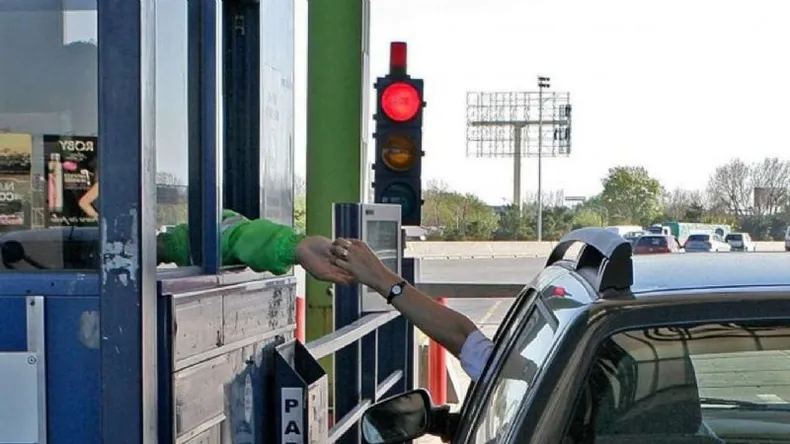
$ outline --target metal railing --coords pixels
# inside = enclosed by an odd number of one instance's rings
[[[368,407],[386,395],[413,389],[416,385],[416,366],[414,348],[414,329],[397,311],[362,313],[353,321],[333,332],[306,344],[305,348],[315,360],[336,354],[333,386],[335,390],[334,416],[336,420],[327,433],[327,443],[338,442],[356,444],[361,442],[357,424]],[[418,282],[416,286],[425,293],[442,302],[446,299],[502,299],[515,297],[523,288],[524,284],[450,283],[434,283]],[[435,397],[436,402],[445,402],[446,372],[445,361],[446,351],[432,340],[429,346],[429,386]],[[338,406],[337,397],[349,389],[348,380],[354,380],[353,375],[361,375],[356,405]],[[398,336],[388,329],[399,325],[406,328],[403,334],[412,339],[405,342],[405,356],[397,352],[398,345],[404,342],[391,343]],[[379,338],[385,334],[387,350],[379,354]],[[351,359],[337,359],[341,353],[350,353]],[[411,361],[411,365],[397,362],[401,356]],[[305,431],[305,436],[310,436],[309,431]]]
[[[370,334],[377,334],[377,330],[400,316],[399,312],[390,312],[372,313],[364,316],[344,327],[307,344],[306,348],[317,361],[362,340]],[[376,381],[374,390],[366,396],[362,398],[358,404],[348,412],[342,412],[343,416],[335,422],[328,433],[328,442],[332,443],[337,442],[351,429],[358,423],[366,409],[383,395],[389,391],[405,377],[404,368],[393,371],[380,382]],[[370,353],[370,350],[362,350],[363,354]]]

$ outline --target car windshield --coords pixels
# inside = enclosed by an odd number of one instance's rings
[[[741,241],[743,240],[743,236],[740,234],[728,234],[725,239],[727,241]]]
[[[692,242],[706,242],[710,241],[711,237],[711,235],[707,234],[693,234],[688,237],[687,241]]]
[[[643,236],[637,241],[636,246],[639,247],[667,247],[668,243],[666,238],[662,236]]]

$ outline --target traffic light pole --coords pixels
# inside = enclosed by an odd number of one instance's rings
[[[316,0],[308,3],[307,131],[306,162],[306,218],[307,232],[312,235],[333,236],[332,217],[333,202],[358,202],[362,200],[362,111],[363,83],[363,37],[365,16],[363,4],[370,0],[350,0],[346,1]],[[308,277],[306,284],[306,340],[310,341],[333,331],[333,306],[329,291],[331,286]],[[332,379],[332,357],[322,360],[322,365]]]

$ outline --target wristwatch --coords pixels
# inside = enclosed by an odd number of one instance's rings
[[[404,289],[407,284],[408,283],[404,280],[392,286],[386,299],[388,304],[392,304],[392,299],[402,294]]]

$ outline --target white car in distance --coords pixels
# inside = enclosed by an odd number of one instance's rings
[[[731,233],[726,235],[725,240],[730,246],[732,251],[743,251],[747,252],[752,251],[756,251],[756,245],[748,233],[737,232],[739,233]]]

